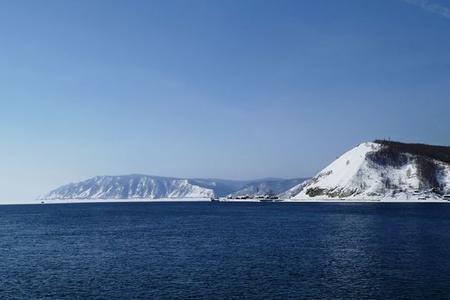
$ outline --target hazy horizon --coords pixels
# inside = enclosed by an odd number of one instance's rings
[[[61,185],[100,175],[141,174],[174,177],[239,179],[311,177],[336,158],[359,143],[383,138],[407,142],[449,145],[450,112],[450,1],[389,0],[373,1],[225,1],[0,1],[0,100],[0,136],[4,142],[0,150],[1,180],[0,200],[15,201],[33,199]]]

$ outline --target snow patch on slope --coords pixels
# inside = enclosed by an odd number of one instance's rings
[[[191,183],[186,179],[169,178],[152,176],[138,175],[129,175],[127,176],[99,176],[81,182],[69,184],[56,189],[41,198],[49,200],[64,199],[144,199],[167,198],[206,198],[215,196],[212,189],[201,187]]]
[[[227,180],[215,179],[186,179],[141,175],[127,175],[125,176],[100,176],[76,183],[65,185],[50,192],[39,199],[43,200],[92,199],[150,199],[173,198],[200,198],[225,197],[231,194],[254,196],[263,195],[269,192],[277,194],[285,191],[291,187],[303,181],[303,179],[266,179],[250,181]]]
[[[398,200],[412,200],[441,199],[441,194],[435,192],[425,182],[418,165],[419,157],[406,153],[400,154],[395,160],[387,162],[375,155],[386,146],[376,143],[362,143],[344,154],[320,172],[307,183],[295,187],[286,193],[293,195],[292,200],[323,199],[357,199]],[[437,168],[439,185],[440,189],[446,193],[450,192],[450,168],[448,164],[434,160],[430,160],[431,164]]]
[[[250,182],[248,183],[239,190],[235,192],[230,195],[231,197],[242,196],[251,196],[255,197],[258,196],[262,196],[270,194],[275,195],[282,195],[289,189],[304,181],[304,179],[288,179],[284,180],[274,179],[270,179],[266,180],[262,180]]]

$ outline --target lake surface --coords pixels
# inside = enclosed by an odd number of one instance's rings
[[[257,203],[105,203],[97,204],[33,205],[0,206],[0,299],[304,299],[450,299],[450,204],[386,204],[364,203],[359,204]]]

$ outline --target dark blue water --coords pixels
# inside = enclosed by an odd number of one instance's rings
[[[430,204],[360,204],[212,203],[122,203],[118,204],[88,204],[0,206],[0,299],[286,299],[450,299],[450,205]]]

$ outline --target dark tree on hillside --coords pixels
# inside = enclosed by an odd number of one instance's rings
[[[396,152],[397,153],[407,153],[415,155],[423,156],[434,159],[442,161],[450,164],[450,147],[444,146],[438,146],[422,144],[416,144],[402,143],[393,141],[379,140],[375,140],[374,142],[387,146],[389,152],[392,153]]]

